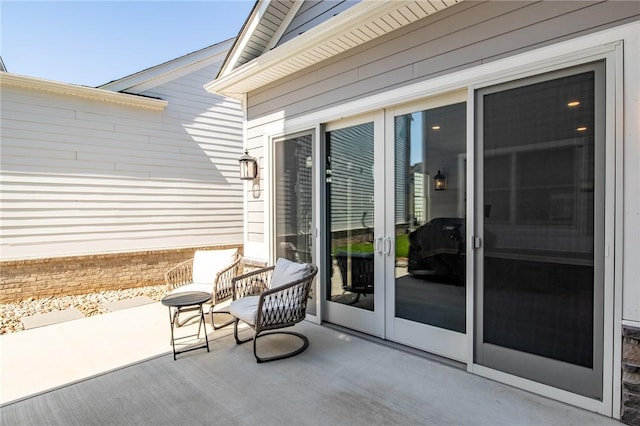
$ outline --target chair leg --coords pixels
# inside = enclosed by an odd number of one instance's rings
[[[253,339],[253,337],[242,339],[239,338],[238,329],[238,325],[240,320],[236,317],[233,322],[234,322],[234,337],[237,344],[240,344],[245,343]]]
[[[210,310],[211,322],[212,326],[215,331],[232,324],[236,320],[232,318],[232,319],[225,323],[221,325],[216,325],[214,321],[214,313],[212,309]],[[223,312],[218,312],[221,313],[225,313]]]
[[[288,358],[296,355],[306,350],[309,345],[308,338],[302,334],[296,332],[286,331],[281,331],[277,332],[273,332],[267,333],[262,334],[256,333],[253,339],[253,347],[254,355],[256,359],[257,363],[261,363],[273,361]],[[302,345],[298,348],[290,352],[284,354],[267,357],[259,357],[257,353],[257,341],[259,337],[269,336],[273,334],[285,334],[294,336],[298,338],[302,341]]]
[[[181,321],[179,317],[180,313],[183,313],[196,310],[198,308],[187,307],[189,308],[184,309],[176,308],[176,309],[174,317],[174,321],[176,328],[182,327],[186,324],[192,320],[200,317],[200,314],[195,314],[190,316],[186,318]]]

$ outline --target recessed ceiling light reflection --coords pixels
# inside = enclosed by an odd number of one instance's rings
[[[576,131],[580,132],[583,132],[587,130],[587,127],[583,126],[579,126],[581,127],[577,127],[576,130]]]
[[[576,107],[580,105],[580,101],[574,100],[576,101],[571,101],[567,103],[567,106],[571,108],[572,107]]]
[[[432,128],[432,130],[437,131],[441,129],[440,125],[434,125],[430,128]]]

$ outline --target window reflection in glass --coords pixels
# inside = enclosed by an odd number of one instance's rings
[[[401,318],[464,333],[466,329],[465,254],[466,175],[466,103],[460,103],[395,117],[395,207],[396,259],[395,263],[396,281],[395,317]],[[436,190],[435,175],[444,179],[445,187]]]
[[[312,199],[312,135],[302,135],[281,141],[275,142],[275,247],[276,257],[281,257],[298,262],[312,262]],[[307,303],[307,311],[315,315],[315,303]],[[312,301],[314,291],[313,286],[311,295]]]
[[[367,310],[374,310],[374,249],[373,245],[374,207],[374,179],[373,175],[374,157],[374,126],[372,122],[360,125],[328,132],[326,136],[326,168],[327,214],[330,254],[329,264],[330,272],[327,281],[327,298],[332,301]]]
[[[483,97],[484,179],[484,342],[591,368],[594,360],[594,251],[596,222],[593,217],[604,218],[603,207],[596,216],[595,177],[595,137],[594,72],[580,74],[488,94]],[[580,101],[577,105],[568,105],[572,101]]]

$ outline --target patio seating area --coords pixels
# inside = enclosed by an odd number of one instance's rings
[[[310,343],[307,350],[295,357],[266,364],[256,364],[250,345],[235,345],[232,326],[215,331],[207,324],[211,353],[203,350],[181,354],[175,362],[171,353],[167,308],[156,302],[119,311],[0,336],[2,379],[0,416],[5,424],[261,424],[363,424],[549,425],[596,425],[619,424],[614,420],[470,374],[463,370],[332,328],[303,321],[294,327],[307,336]],[[261,338],[262,351],[282,350],[287,335]],[[195,323],[183,328],[188,333]],[[240,329],[249,336],[252,330]]]

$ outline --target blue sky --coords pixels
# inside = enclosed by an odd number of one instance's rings
[[[35,77],[89,86],[97,86],[123,77],[228,39],[237,35],[254,5],[255,0],[146,1],[14,1],[0,0],[0,54],[9,72]]]

